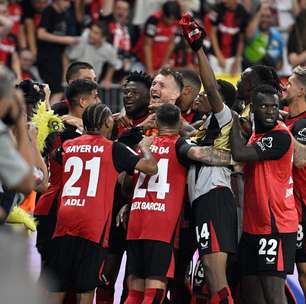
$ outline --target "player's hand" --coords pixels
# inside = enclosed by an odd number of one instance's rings
[[[184,14],[179,22],[179,23],[182,29],[183,33],[184,36],[191,48],[196,52],[203,46],[203,41],[206,34],[204,29],[195,21],[192,15],[188,12]]]
[[[113,118],[117,125],[120,125],[125,128],[129,128],[133,127],[133,124],[131,120],[124,114],[120,113],[115,113],[117,114],[113,114]]]
[[[144,138],[140,141],[138,145],[141,150],[141,151],[146,150],[148,150],[152,144],[154,139],[154,137],[152,136],[144,136]]]
[[[81,131],[83,131],[83,123],[82,119],[69,115],[64,115],[62,116],[61,117],[61,118],[63,122],[64,123],[74,126]]]
[[[143,127],[144,131],[156,128],[156,115],[157,114],[153,113],[149,115],[143,122],[138,125],[138,127]]]
[[[130,210],[130,204],[126,204],[121,208],[116,217],[116,225],[118,228],[121,224],[125,230],[127,228],[128,218]]]

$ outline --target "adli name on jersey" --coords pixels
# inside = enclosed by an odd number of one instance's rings
[[[84,199],[68,199],[64,202],[64,206],[73,206],[84,207],[84,206],[86,202],[86,200]]]

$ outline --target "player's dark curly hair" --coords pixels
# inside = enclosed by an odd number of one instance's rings
[[[265,85],[260,85],[255,88],[252,92],[251,99],[252,103],[255,104],[262,102],[262,98],[259,94],[268,95],[274,96],[279,94],[278,93],[275,87],[272,87],[274,86],[263,84]]]
[[[278,94],[281,94],[282,89],[280,80],[274,68],[269,66],[261,65],[255,65],[251,67],[252,71],[255,72],[258,79],[258,85],[264,84],[269,85],[273,87],[277,90]]]
[[[100,130],[108,117],[112,115],[112,113],[110,109],[104,104],[100,103],[96,104],[92,104],[86,107],[85,111],[83,113],[82,118],[83,122],[84,130],[88,132],[96,132],[100,131]]]
[[[143,84],[149,89],[150,89],[152,81],[152,79],[150,75],[144,72],[140,72],[134,71],[129,73],[126,79],[126,82],[138,82]]]
[[[70,105],[72,107],[76,106],[78,103],[79,98],[83,96],[88,96],[93,92],[91,91],[99,89],[97,83],[87,79],[77,79],[70,83],[70,85],[66,88],[65,92],[66,98]]]

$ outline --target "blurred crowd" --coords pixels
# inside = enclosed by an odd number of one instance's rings
[[[306,38],[303,34],[306,17],[306,0],[257,1],[243,0],[208,1],[192,0],[167,1],[163,0],[77,0],[73,1],[63,0],[8,0],[1,0],[0,5],[0,62],[14,72],[18,82],[24,79],[31,79],[48,83],[52,93],[52,102],[59,101],[62,96],[65,72],[70,62],[85,61],[94,66],[98,81],[106,90],[114,83],[120,83],[129,72],[143,70],[152,75],[165,65],[177,68],[186,67],[197,70],[197,59],[180,35],[177,22],[183,12],[192,11],[198,23],[204,27],[207,35],[204,43],[212,66],[215,72],[236,75],[243,69],[254,64],[266,64],[275,67],[280,76],[289,76],[292,67],[306,62]]]

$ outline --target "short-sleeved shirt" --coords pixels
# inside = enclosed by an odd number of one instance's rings
[[[129,221],[127,237],[128,240],[151,240],[162,241],[170,244],[174,239],[176,230],[183,205],[186,181],[186,170],[179,161],[176,154],[176,143],[178,139],[178,135],[164,135],[155,137],[151,146],[151,150],[154,157],[158,163],[158,173],[152,176],[148,176],[142,173],[137,173],[135,176],[137,180],[134,192]]]
[[[254,146],[258,155],[259,161],[247,161],[244,171],[244,214],[243,231],[247,233],[254,234],[291,233],[297,231],[298,218],[293,195],[292,167],[293,151],[293,143],[289,131],[284,124],[278,123],[272,130],[261,134],[253,133],[248,144]]]
[[[111,141],[99,135],[83,135],[78,138],[66,141],[63,146],[63,187],[62,194],[54,236],[57,237],[68,235],[80,237],[89,240],[107,247],[111,221],[112,217],[111,214],[113,205],[114,191],[118,175],[122,171],[132,174],[139,158],[135,152],[126,146],[120,143]]]
[[[166,24],[164,20],[161,12],[158,12],[153,15],[149,17],[145,24],[144,32],[144,36],[148,37],[153,39],[152,54],[152,65],[154,70],[161,68],[164,57],[169,45],[171,39],[173,39],[177,31],[177,22],[175,21],[170,24]]]
[[[47,191],[41,195],[35,206],[34,214],[40,216],[49,215],[51,211],[57,212],[57,202],[59,193],[61,189],[62,183],[62,165],[53,158],[53,152],[57,150],[66,140],[75,138],[81,136],[82,132],[75,127],[71,125],[66,124],[64,130],[60,132],[56,132],[49,134],[46,140],[46,146],[44,152],[44,156],[48,159],[50,176],[49,179],[49,185]]]
[[[44,28],[48,32],[55,35],[59,36],[63,36],[67,35],[68,28],[67,23],[66,16],[65,12],[59,13],[54,9],[52,5],[50,5],[43,11],[40,24],[39,23],[39,28]],[[43,59],[48,60],[49,58],[53,58],[53,61],[56,56],[61,57],[61,56],[65,49],[65,45],[61,44],[44,41],[38,39],[38,59]],[[52,54],[52,56],[49,55]]]
[[[229,10],[223,2],[215,6],[215,7],[209,15],[211,21],[213,26],[217,27],[217,36],[220,48],[223,54],[226,58],[234,57],[236,55],[239,39],[240,34],[244,32],[246,28],[249,19],[249,15],[241,4],[238,4],[234,10]]]
[[[206,194],[211,190],[218,187],[227,187],[231,189],[230,181],[231,171],[229,168],[204,165],[200,163],[191,165],[188,174],[188,186],[189,198],[191,203],[200,196]],[[203,129],[203,138],[194,138],[198,140],[193,143],[198,144],[201,140],[201,145],[206,146],[213,146],[218,149],[228,150],[229,146],[229,134],[232,122],[232,115],[230,110],[225,104],[222,111],[218,113],[212,113],[205,122],[200,131]]]
[[[118,51],[120,53],[125,53],[125,52],[129,53],[131,50],[131,36],[129,30],[129,28],[125,25],[121,25],[118,21],[117,23],[113,15],[111,14],[112,15],[104,16],[100,16],[101,20],[106,22],[108,26],[109,35],[108,40]]]
[[[273,28],[272,27],[269,31],[268,35],[265,34],[257,30],[252,39],[246,42],[244,56],[249,62],[253,64],[259,63],[265,58],[263,57],[269,56],[264,63],[274,66],[282,59],[283,54],[284,42],[280,32]],[[270,62],[265,62],[268,60]]]
[[[23,0],[21,3],[23,13],[22,16],[22,22],[23,22],[28,19],[32,19],[33,20],[35,25],[38,26],[40,22],[42,14],[42,13],[35,11],[34,7],[32,6],[31,1],[27,0]]]
[[[15,148],[12,142],[10,137],[8,128],[4,124],[1,120],[0,123],[0,148],[1,146],[0,153],[0,181],[9,188],[11,188],[19,184],[23,179],[29,173],[30,167]]]
[[[106,41],[103,42],[101,46],[97,48],[93,45],[89,43],[89,30],[85,30],[81,37],[79,44],[70,47],[66,49],[66,53],[71,60],[76,61],[81,61],[90,63],[94,68],[96,72],[98,80],[99,79],[102,71],[102,69],[105,63],[109,63],[111,65],[116,69],[120,67],[120,62],[117,57],[117,53],[115,48],[111,44]]]

